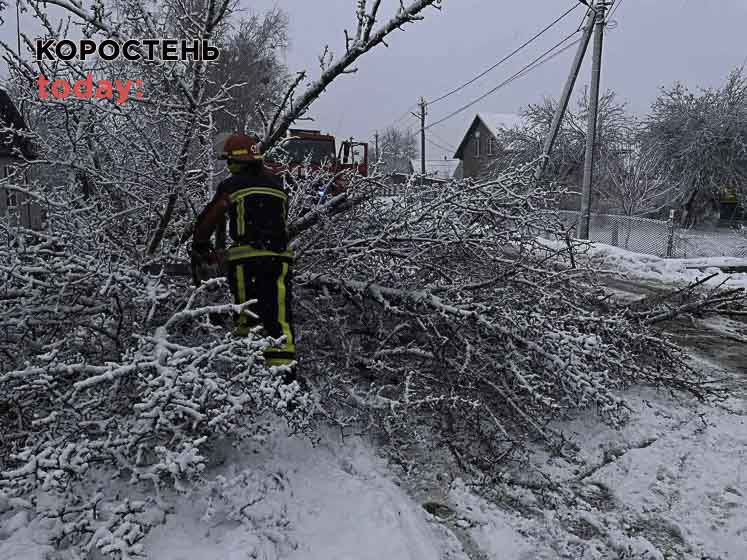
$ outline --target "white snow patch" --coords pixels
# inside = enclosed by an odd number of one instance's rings
[[[529,538],[521,533],[522,525],[526,523],[521,517],[499,508],[474,494],[461,480],[456,480],[448,496],[454,503],[460,516],[458,523],[459,527],[468,528],[471,537],[488,558],[496,560],[520,560],[532,558],[537,558],[535,551],[536,546]]]
[[[304,437],[290,435],[278,424],[270,437],[263,441],[244,444],[240,447],[218,446],[214,455],[224,462],[211,473],[218,481],[197,489],[187,496],[170,496],[175,511],[167,515],[164,523],[153,528],[144,541],[144,549],[149,558],[164,560],[245,560],[251,558],[267,560],[409,560],[436,559],[467,560],[456,537],[430,516],[399,487],[384,461],[377,457],[371,446],[359,437],[348,437],[343,444],[338,436],[328,433],[316,447]],[[48,530],[28,528],[27,512],[8,512],[0,518],[0,560],[42,560],[51,549]]]
[[[612,513],[606,513],[608,543],[614,548],[634,552],[645,558],[660,558],[666,544],[653,548],[652,542],[667,541],[693,554],[682,558],[700,558],[699,553],[714,558],[742,559],[747,549],[747,410],[744,400],[736,398],[727,403],[732,411],[693,404],[684,405],[652,390],[635,388],[625,395],[635,412],[630,423],[619,431],[604,427],[590,415],[580,415],[574,420],[557,425],[581,448],[575,457],[581,462],[598,468],[581,467],[556,459],[542,463],[540,453],[535,458],[540,468],[557,480],[577,480],[606,489],[610,493]],[[624,542],[626,524],[628,540]]]
[[[315,448],[305,439],[277,432],[259,447],[232,452],[227,457],[224,476],[228,482],[225,501],[213,503],[207,523],[200,520],[206,516],[199,506],[204,496],[197,501],[198,507],[190,507],[194,497],[179,504],[181,514],[170,518],[166,525],[149,534],[146,546],[156,558],[167,560],[242,559],[251,557],[296,560],[375,560],[386,559],[417,560],[427,558],[462,558],[455,555],[460,547],[453,536],[445,543],[443,533],[426,520],[425,512],[394,483],[384,464],[361,438],[348,438],[344,444],[331,435]]]
[[[670,284],[687,284],[701,279],[712,274],[717,275],[706,283],[710,286],[717,286],[726,280],[725,288],[747,288],[747,273],[725,273],[718,267],[747,267],[747,259],[730,257],[718,257],[683,259],[667,259],[651,255],[636,253],[612,246],[594,242],[590,244],[585,254],[593,263],[606,270],[614,270],[633,278],[645,279]],[[537,238],[538,242],[555,250],[565,249],[565,242]]]

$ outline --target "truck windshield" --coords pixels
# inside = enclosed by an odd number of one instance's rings
[[[311,163],[319,165],[325,160],[332,161],[335,156],[335,148],[333,140],[321,139],[307,139],[295,138],[290,140],[283,145],[283,149],[290,155],[291,159],[294,163],[303,163],[310,154]]]

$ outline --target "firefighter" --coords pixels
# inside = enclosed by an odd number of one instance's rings
[[[229,221],[229,230],[233,243],[225,253],[228,280],[236,305],[252,299],[258,300],[250,309],[258,316],[265,335],[275,338],[285,337],[280,348],[267,348],[265,352],[266,365],[288,365],[295,360],[294,332],[292,314],[292,271],[293,253],[288,250],[286,225],[288,201],[281,179],[267,171],[256,139],[243,134],[235,134],[226,139],[220,159],[226,160],[231,176],[219,184],[215,196],[198,217],[193,230],[193,259],[204,262],[211,251],[210,237],[227,214]],[[253,327],[258,326],[247,313],[241,313],[236,323],[234,335],[247,336]],[[296,375],[286,376],[289,383]]]

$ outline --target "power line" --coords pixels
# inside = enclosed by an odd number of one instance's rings
[[[377,130],[385,130],[392,127],[395,127],[407,117],[411,115],[412,110],[418,107],[418,104],[413,104],[403,113],[399,117],[392,121],[390,123],[383,127],[378,128]]]
[[[577,31],[581,31],[583,27],[585,22],[586,22],[589,15],[592,11],[591,7],[588,7],[586,11],[577,29]]]
[[[451,142],[439,136],[433,132],[431,132],[432,137],[433,136],[443,143],[447,146],[451,146],[450,150],[451,149],[455,149]]]
[[[426,141],[430,144],[446,152],[452,152],[456,150],[449,148],[448,148],[434,141],[429,138],[426,138]]]
[[[575,10],[580,5],[576,3],[559,17],[517,48],[489,68],[465,83],[428,103],[430,105],[445,99],[472,84],[511,58],[536,40]]]
[[[440,101],[454,94],[475,82],[508,60],[537,39],[575,10],[579,6],[578,2],[523,44],[495,64],[466,83],[428,103],[429,105]],[[411,115],[411,111],[418,107],[418,104],[413,104],[401,115],[380,130],[396,126],[408,116]]]
[[[611,18],[617,10],[621,4],[622,4],[623,0],[617,0],[610,13],[608,14],[607,19],[611,19]]]
[[[579,32],[575,31],[555,45],[543,53],[510,77],[484,94],[441,119],[428,125],[424,130],[427,130],[442,123],[463,112],[502,88],[508,85],[520,77],[528,73],[561,54],[579,42],[581,40],[577,40],[561,49],[557,52],[550,55],[551,53]]]
[[[405,119],[407,117],[412,115],[411,111],[415,109],[420,105],[416,104],[413,104],[399,117],[389,125],[388,124],[387,128],[390,126],[395,126]]]

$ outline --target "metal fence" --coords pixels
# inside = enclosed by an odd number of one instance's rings
[[[731,230],[703,231],[678,228],[676,222],[620,215],[604,214],[591,214],[589,230],[589,239],[593,241],[615,246],[634,252],[674,258],[715,257],[722,256],[747,258],[747,231]],[[558,211],[558,215],[567,228],[577,227],[579,212],[567,211]]]
[[[589,240],[618,247],[634,252],[672,258],[731,257],[747,258],[747,230],[735,230],[721,229],[714,231],[705,231],[679,228],[676,222],[638,217],[612,214],[592,214],[590,219]],[[383,197],[402,196],[410,187],[406,184],[394,184],[390,183],[376,193]],[[577,228],[579,211],[556,211],[566,229]]]

